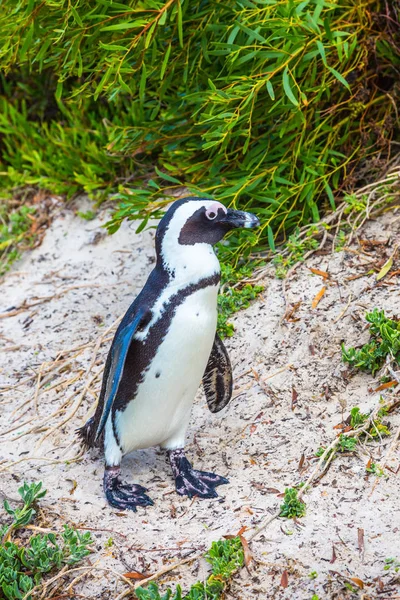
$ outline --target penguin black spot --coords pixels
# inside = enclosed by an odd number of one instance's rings
[[[156,372],[155,377],[158,378],[160,377],[161,373],[160,372]]]
[[[197,318],[199,316],[199,312],[197,312],[196,314]]]

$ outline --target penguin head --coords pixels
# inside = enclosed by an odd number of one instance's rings
[[[157,230],[156,241],[160,250],[165,237],[177,238],[180,245],[206,244],[213,245],[220,241],[226,233],[235,228],[254,228],[259,226],[259,219],[251,213],[226,208],[223,204],[209,199],[191,197],[178,200],[172,204],[160,222]]]
[[[181,265],[182,261],[180,257],[184,256],[186,264],[192,255],[197,258],[196,262],[200,262],[200,254],[216,257],[211,247],[221,240],[227,232],[235,228],[254,228],[259,226],[259,220],[255,215],[243,211],[228,209],[219,202],[204,198],[188,197],[174,202],[169,208],[158,225],[156,236],[156,250],[158,256],[169,270],[176,270],[176,266]]]

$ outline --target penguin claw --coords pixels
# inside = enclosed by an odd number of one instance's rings
[[[137,506],[146,507],[154,504],[150,497],[144,493],[148,490],[139,484],[128,485],[126,484],[122,484],[118,476],[113,477],[109,470],[106,469],[104,476],[104,490],[107,501],[113,507],[122,510],[131,510],[136,512]]]
[[[195,470],[185,456],[182,449],[169,451],[169,456],[173,472],[175,477],[176,489],[177,493],[181,495],[186,495],[190,498],[195,496],[206,499],[219,497],[215,489],[217,486],[229,483],[228,479],[213,473]]]
[[[195,496],[206,499],[219,497],[214,487],[229,483],[228,479],[213,473],[198,471],[191,469],[190,471],[179,475],[176,479],[176,492],[181,495],[186,495],[190,498]]]
[[[123,510],[131,510],[136,512],[138,506],[144,507],[153,505],[154,504],[150,497],[145,494],[146,493],[136,491],[136,486],[129,486],[125,485],[120,487],[116,487],[113,489],[106,489],[105,493],[108,503],[115,508]]]

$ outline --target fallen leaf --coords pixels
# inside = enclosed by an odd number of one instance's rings
[[[301,305],[303,303],[300,301],[296,303],[293,306],[287,310],[282,320],[286,320],[288,322],[296,322],[300,320],[299,318],[295,318],[294,315]]]
[[[372,458],[369,458],[368,463],[367,461],[366,469],[369,469],[371,467],[372,463]]]
[[[312,308],[315,309],[319,303],[326,291],[326,287],[324,286],[317,294],[314,298],[312,302]]]
[[[303,466],[305,461],[305,457],[304,453],[302,453],[298,466],[298,471],[302,471],[301,470]]]
[[[379,391],[392,387],[396,386],[399,383],[395,380],[394,380],[387,382],[379,386],[374,390],[375,392]]]
[[[351,577],[350,579],[359,587],[362,589],[364,589],[364,582],[360,579],[356,577]]]
[[[292,393],[291,410],[293,411],[297,402],[298,394],[295,388],[292,385]]]
[[[340,423],[334,426],[333,429],[343,429],[347,426],[344,422]]]
[[[237,536],[240,536],[248,529],[247,526],[242,526],[240,530],[238,531]]]
[[[250,428],[250,434],[252,434],[256,431],[257,427],[258,426],[253,423]]]
[[[244,561],[246,568],[248,568],[252,560],[252,555],[247,541],[240,533],[239,536],[242,545],[244,556]]]
[[[314,268],[309,268],[309,269],[312,273],[320,276],[324,278],[324,279],[328,279],[329,278],[329,274],[327,272]]]
[[[367,275],[367,273],[362,273],[358,274],[345,278],[345,281],[350,281],[355,280],[359,278],[363,277]]]
[[[288,586],[288,573],[286,570],[282,573],[280,585],[284,588],[287,588]]]
[[[136,571],[132,571],[123,574],[124,577],[129,579],[140,580],[145,579],[151,575],[149,574],[144,574]]]
[[[363,553],[364,549],[364,530],[363,528],[359,528],[357,529],[358,535],[358,548],[361,554]]]
[[[69,489],[69,494],[72,495],[77,487],[77,483],[76,480],[71,480],[72,482],[72,486],[70,490]]]
[[[382,268],[377,275],[376,280],[378,281],[385,277],[388,273],[393,265],[393,257],[391,256],[386,262],[383,266]]]
[[[333,544],[332,546],[332,557],[330,561],[331,565],[332,564],[335,562],[337,558],[335,550],[335,546]]]

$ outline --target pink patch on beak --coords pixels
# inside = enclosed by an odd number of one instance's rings
[[[214,202],[214,203],[210,205],[206,211],[206,217],[212,220],[212,219],[216,218],[217,214],[218,214],[218,210],[222,209],[225,215],[227,213],[227,209],[220,203],[218,202]]]

